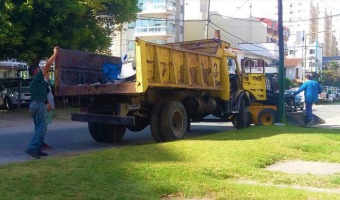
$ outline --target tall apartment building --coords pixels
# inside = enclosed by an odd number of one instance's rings
[[[335,44],[333,35],[332,12],[323,5],[320,4],[318,0],[283,0],[283,17],[284,25],[290,28],[291,37],[289,38],[287,48],[288,58],[302,58],[306,72],[319,72],[321,69],[323,56],[334,56],[336,52]]]
[[[184,0],[139,0],[139,4],[142,11],[137,15],[138,19],[134,22],[122,25],[121,30],[116,32],[113,41],[113,45],[111,49],[113,56],[122,56],[127,55],[128,59],[134,59],[135,53],[135,40],[137,37],[147,41],[163,44],[164,43],[179,42],[183,41],[184,33]]]

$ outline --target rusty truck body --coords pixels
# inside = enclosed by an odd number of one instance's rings
[[[90,134],[98,142],[119,142],[123,137],[127,129],[136,132],[140,131],[149,125],[154,140],[158,142],[165,142],[183,138],[186,132],[190,130],[190,123],[196,121],[204,121],[206,116],[211,115],[216,116],[218,121],[232,121],[234,126],[239,129],[247,127],[252,123],[258,124],[263,116],[258,116],[263,109],[270,109],[276,111],[275,106],[265,105],[258,102],[266,99],[265,78],[264,73],[246,73],[241,71],[235,55],[228,50],[229,43],[216,39],[212,39],[166,44],[155,44],[136,38],[136,55],[134,63],[136,72],[135,80],[119,83],[103,83],[103,76],[102,67],[104,62],[119,63],[122,58],[65,49],[60,49],[55,65],[55,96],[80,96],[80,113],[72,113],[72,120],[87,122]],[[232,74],[229,70],[232,64],[236,69]]]

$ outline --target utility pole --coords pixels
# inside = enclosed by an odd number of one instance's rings
[[[210,0],[208,0],[207,16],[206,29],[205,39],[208,39],[208,34],[209,24],[210,16],[209,18],[210,12]]]
[[[318,73],[318,37],[316,41],[315,54],[315,72]]]
[[[252,5],[251,2],[249,7],[250,9],[250,21],[249,36],[249,43],[252,43],[251,39],[252,31]]]
[[[285,121],[285,115],[284,96],[284,47],[283,28],[283,22],[282,11],[283,7],[282,4],[282,0],[278,0],[278,23],[279,43],[279,97],[278,110],[279,120],[281,123]]]

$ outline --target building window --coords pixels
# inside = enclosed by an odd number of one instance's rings
[[[181,6],[181,12],[183,15],[184,11],[184,6]]]
[[[2,76],[3,78],[7,78],[8,76],[8,72],[6,71],[2,71]]]
[[[315,49],[310,49],[309,52],[309,54],[315,54]]]
[[[135,41],[133,40],[129,40],[128,43],[128,50],[134,50],[135,48]]]
[[[289,53],[290,55],[294,55],[294,53],[295,55],[294,50],[290,50]]]
[[[299,69],[297,67],[295,70],[295,77],[296,79],[300,78],[299,75]]]
[[[134,28],[135,28],[136,24],[136,22],[130,22],[129,24],[128,22],[128,27],[129,29]]]
[[[181,26],[180,27],[181,34],[184,34],[184,28],[185,27]]]

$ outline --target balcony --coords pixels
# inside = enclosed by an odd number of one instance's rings
[[[138,14],[139,17],[146,17],[163,18],[167,18],[168,16],[175,15],[176,13],[176,7],[172,5],[165,3],[148,3],[142,6],[142,11],[139,13]]]
[[[151,26],[147,27],[135,27],[135,31],[134,36],[146,39],[154,38],[155,39],[166,39],[169,37],[175,37],[175,29],[167,26]]]

